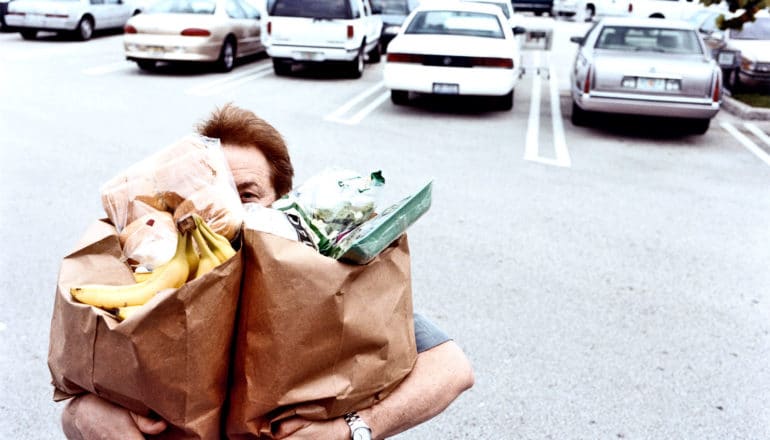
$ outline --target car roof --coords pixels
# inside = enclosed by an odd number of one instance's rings
[[[622,17],[609,17],[601,19],[599,23],[604,26],[627,26],[653,28],[674,29],[683,29],[694,30],[695,26],[690,22],[683,20],[652,18]]]
[[[435,10],[439,11],[446,10],[452,10],[474,12],[480,12],[491,13],[495,15],[502,13],[497,6],[491,4],[487,4],[479,2],[455,0],[423,0],[415,10],[416,11],[426,11]]]

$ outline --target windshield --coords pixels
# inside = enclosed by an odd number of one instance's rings
[[[294,17],[316,18],[323,19],[352,19],[352,13],[347,0],[275,0],[269,10],[269,15],[275,16]]]
[[[179,13],[202,14],[213,14],[217,5],[214,0],[156,0],[147,10],[148,13]]]
[[[497,17],[491,14],[460,11],[424,11],[417,14],[411,22],[405,32],[407,34],[437,34],[470,36],[505,39],[505,36]]]
[[[747,40],[770,40],[770,17],[761,17],[763,18],[758,18],[753,22],[747,22],[743,24],[742,30],[730,30],[730,37],[734,39]]]
[[[639,27],[608,26],[602,29],[597,41],[596,48],[616,51],[657,52],[683,54],[703,54],[702,49],[698,41],[698,36],[695,31],[684,29],[666,29]]]

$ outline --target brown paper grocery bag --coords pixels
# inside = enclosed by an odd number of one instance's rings
[[[409,249],[404,235],[367,265],[346,264],[324,256],[305,245],[266,233],[245,229],[243,237],[244,272],[240,304],[227,428],[229,438],[269,438],[273,423],[295,414],[315,421],[337,417],[349,411],[369,407],[389,394],[412,369],[417,356],[414,337]]]
[[[90,391],[140,414],[155,413],[173,425],[157,438],[190,439],[218,439],[222,433],[223,413],[242,270],[241,252],[201,278],[189,282],[178,289],[159,292],[138,314],[120,323],[107,312],[72,300],[68,289],[75,285],[88,283],[123,284],[132,282],[133,277],[128,267],[123,261],[115,227],[106,221],[98,221],[90,227],[73,252],[65,257],[61,265],[51,326],[48,362],[56,392],[55,399]]]

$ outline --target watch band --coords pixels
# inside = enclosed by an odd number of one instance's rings
[[[355,411],[348,413],[344,415],[344,419],[350,428],[351,432],[351,439],[358,440],[371,440],[371,429]]]

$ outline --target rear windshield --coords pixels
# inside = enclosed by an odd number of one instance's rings
[[[753,40],[770,40],[770,18],[758,18],[753,22],[745,22],[741,30],[730,30],[730,35],[732,39]]]
[[[157,0],[148,8],[147,12],[152,13],[179,13],[202,14],[213,14],[215,10],[216,4],[214,0]]]
[[[669,29],[617,26],[607,26],[602,29],[597,41],[596,48],[618,51],[654,52],[684,54],[703,54],[702,49],[698,41],[698,36],[695,31],[684,29]]]
[[[484,13],[460,11],[438,11],[425,11],[417,13],[405,31],[406,34],[435,34],[469,36],[504,39],[505,35],[496,15]]]
[[[272,16],[297,17],[327,19],[352,19],[352,14],[348,0],[274,0],[276,1],[268,3],[268,14]]]

